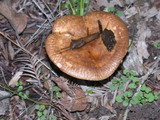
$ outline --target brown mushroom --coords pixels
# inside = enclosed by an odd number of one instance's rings
[[[68,15],[61,17],[55,21],[53,25],[52,34],[49,35],[46,41],[46,50],[49,57],[53,63],[57,66],[64,72],[73,77],[81,79],[88,80],[98,81],[107,78],[112,75],[117,68],[121,62],[124,56],[126,55],[128,48],[129,35],[128,30],[124,22],[118,17],[110,13],[98,11],[96,11],[87,14],[83,16]],[[70,49],[66,51],[62,52],[58,52],[62,49],[69,47],[73,39],[74,40],[75,40],[86,37],[86,36],[94,34],[99,32],[99,27],[97,21],[100,20],[104,31],[104,29],[105,29],[110,31],[114,33],[114,35],[116,43],[113,48],[112,50],[107,50],[106,47],[103,42],[102,39],[101,35],[96,39],[77,49]]]

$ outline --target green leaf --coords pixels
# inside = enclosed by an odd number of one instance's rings
[[[23,84],[22,81],[17,81],[19,82],[16,82],[15,86],[17,86],[17,87],[22,85]]]
[[[145,91],[147,93],[151,92],[153,90],[151,88],[147,87]]]
[[[135,97],[139,100],[143,99],[144,97],[142,92],[139,92]]]
[[[57,98],[61,98],[62,96],[63,95],[59,92],[56,92],[56,96]]]
[[[117,11],[116,14],[117,16],[121,17],[123,13],[122,11]]]
[[[132,82],[137,83],[135,82],[139,82],[139,78],[132,76],[129,77],[129,78]]]
[[[48,110],[45,109],[43,112],[43,116],[44,114],[45,116],[48,114]]]
[[[29,90],[26,90],[25,93],[28,97],[30,93]]]
[[[148,102],[153,102],[154,101],[154,97],[153,93],[148,93],[150,94],[144,94],[144,98],[145,96]]]
[[[35,109],[37,109],[38,110],[40,106],[39,105],[35,105]]]
[[[128,106],[129,102],[128,100],[124,100],[123,102],[123,106]]]
[[[87,93],[89,94],[93,94],[94,93],[93,90],[88,90]]]
[[[130,83],[128,86],[128,88],[134,89],[138,87],[137,86],[135,83]]]
[[[112,84],[118,84],[120,82],[115,78],[114,78],[111,80]]]
[[[148,93],[152,91],[152,89],[148,87],[145,87],[144,92]]]
[[[147,99],[143,99],[139,102],[142,104],[144,104],[148,102]]]
[[[39,111],[43,111],[45,109],[45,105],[40,105],[39,107]]]
[[[133,71],[125,69],[124,71],[123,69],[123,74],[129,76],[137,76],[137,73]]]
[[[145,98],[149,98],[150,97],[152,93],[145,93],[144,96]]]
[[[91,2],[88,0],[84,0],[85,5],[86,4],[89,4]]]
[[[42,115],[40,118],[40,120],[46,120],[46,116]]]
[[[146,87],[146,85],[144,83],[141,88],[141,91],[145,91]]]
[[[117,88],[118,87],[112,84],[108,86],[110,87],[108,88],[112,91],[115,91]]]
[[[17,94],[21,97],[23,97],[23,93],[21,92],[20,92]]]
[[[156,43],[153,44],[155,48],[160,49],[160,42]]]
[[[119,103],[123,101],[122,97],[124,96],[121,94],[120,94],[116,96],[116,101],[119,102]]]
[[[154,96],[150,96],[152,97],[148,98],[148,102],[154,102],[155,101]]]
[[[149,94],[144,94],[144,97],[146,97],[146,100],[149,102],[153,102],[154,101],[154,97],[153,93],[147,93]]]
[[[135,97],[129,102],[132,104],[139,104],[140,101],[139,100],[137,97]]]
[[[119,83],[118,88],[121,90],[125,89],[124,88],[124,84],[123,83]]]
[[[113,12],[115,9],[116,8],[110,7],[108,8],[108,12]]]
[[[19,86],[23,84],[22,81],[19,81]]]
[[[57,120],[57,117],[53,115],[51,116],[51,120]]]
[[[23,90],[23,86],[19,86],[17,90],[18,91],[22,91]]]
[[[40,117],[42,116],[42,112],[38,111],[37,112],[37,116]]]
[[[28,99],[28,96],[25,94],[23,94],[22,98],[24,99]]]
[[[154,92],[153,95],[154,93],[154,99],[157,100],[158,100],[158,92]]]
[[[16,82],[15,86],[18,87],[19,86],[19,82]]]
[[[125,92],[129,98],[130,97],[133,96],[133,92],[130,90]]]
[[[123,75],[121,77],[122,82],[125,83],[127,81],[127,77]]]
[[[54,92],[60,91],[59,90],[58,86],[54,86],[53,89]]]

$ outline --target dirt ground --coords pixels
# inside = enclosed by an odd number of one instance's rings
[[[126,24],[129,30],[129,38],[130,46],[127,54],[118,68],[112,76],[102,81],[94,82],[81,80],[68,76],[57,68],[48,57],[45,50],[45,41],[47,37],[52,31],[51,27],[55,20],[60,17],[70,13],[64,8],[60,8],[60,4],[66,2],[66,0],[30,0],[26,1],[22,0],[17,0],[5,2],[1,0],[0,13],[0,120],[55,120],[133,120],[160,120],[160,99],[153,102],[140,105],[132,105],[125,107],[120,103],[116,102],[115,95],[121,91],[111,91],[109,87],[112,78],[121,76],[123,70],[126,69],[132,70],[137,72],[139,78],[153,91],[160,93],[160,0],[91,0],[88,11],[89,12],[98,10],[107,12],[108,8],[114,7],[115,11],[121,11],[122,13],[121,18]],[[42,119],[42,115],[38,116],[38,110],[34,106],[44,104],[48,114]],[[24,98],[27,93],[29,98]],[[22,82],[17,85],[18,80]],[[22,92],[22,96],[18,93]],[[19,89],[21,85],[23,88]],[[90,90],[91,94],[87,92]],[[43,110],[39,112],[44,112]]]

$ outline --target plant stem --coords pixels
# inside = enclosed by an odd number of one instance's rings
[[[79,0],[79,6],[80,10],[79,11],[79,15],[82,16],[83,14],[84,4],[84,0]]]
[[[71,1],[69,0],[68,1],[73,15],[76,15],[76,11],[74,5],[74,1],[69,2]]]

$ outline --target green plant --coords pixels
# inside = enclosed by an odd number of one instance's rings
[[[156,43],[153,44],[155,48],[160,49],[160,42]]]
[[[93,94],[94,93],[93,90],[87,90],[88,95],[89,94]]]
[[[70,14],[83,16],[84,15],[87,13],[89,4],[90,4],[90,1],[88,0],[69,0],[64,4],[62,5],[63,7],[68,9]]]
[[[35,109],[38,111],[36,113],[39,119],[42,120],[46,120],[48,112],[48,111],[45,106],[46,105],[35,105]],[[49,120],[57,120],[57,117],[52,115],[52,116],[49,117]]]
[[[144,104],[148,102],[151,103],[149,102],[153,102],[157,100],[158,100],[158,93],[157,92],[153,92],[151,88],[148,87],[144,84],[143,84],[139,93],[134,97],[133,98],[130,102],[132,103],[130,104],[140,104],[138,103],[143,104]]]
[[[116,101],[123,104],[123,106],[128,106],[130,104],[143,104],[153,102],[157,100],[158,98],[158,94],[157,92],[153,92],[151,88],[147,87],[145,84],[141,85],[140,81],[141,80],[137,77],[137,73],[129,70],[124,70],[122,76],[121,74],[120,80],[116,79],[117,78],[112,79],[112,83],[109,87],[111,91],[113,91],[117,89],[118,90],[124,90],[124,86],[125,82],[127,82],[128,80],[129,83],[127,87],[126,91],[123,91],[120,95],[119,93],[116,97]],[[137,89],[140,85],[140,90],[136,95],[135,93]]]
[[[113,83],[109,86],[109,88],[111,91],[115,91],[116,89],[123,90],[124,88],[124,84],[127,80],[126,76],[122,75],[121,78],[121,80],[116,79],[118,78],[114,78],[110,81]]]
[[[24,88],[23,85],[22,81],[20,81],[16,82],[16,85],[15,85],[17,88],[18,95],[23,99],[27,99],[29,94],[29,92],[27,91],[24,92],[26,93],[22,92]]]
[[[110,7],[107,9],[107,12],[109,12],[113,13],[118,16],[121,17],[122,15],[122,11],[116,10],[114,9],[116,8]]]
[[[21,91],[23,88],[22,84],[23,85],[22,81],[18,81],[18,83],[17,81],[15,85],[17,88],[18,86],[17,91]]]
[[[62,97],[62,95],[59,91],[59,90],[58,86],[54,86],[53,89],[53,90],[55,93],[55,97],[60,98]]]

